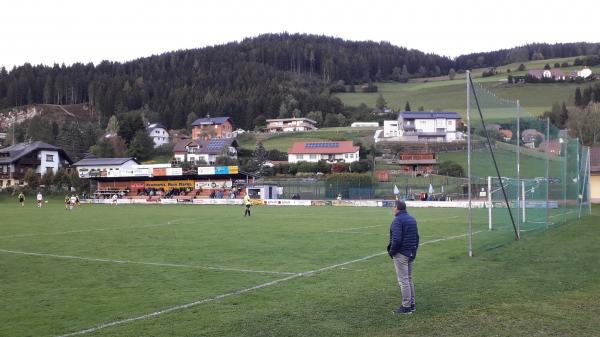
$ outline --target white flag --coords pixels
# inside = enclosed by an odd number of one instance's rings
[[[400,192],[397,186],[395,184],[394,187],[394,194],[397,195],[400,193]]]
[[[430,184],[428,193],[430,194],[430,195],[434,193],[434,190],[432,184]]]

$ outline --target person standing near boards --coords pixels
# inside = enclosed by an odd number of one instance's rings
[[[245,207],[245,211],[244,216],[251,216],[251,212],[250,210],[252,203],[251,199],[248,193],[246,193],[243,200]]]
[[[400,287],[402,296],[402,305],[393,311],[394,315],[410,314],[415,311],[415,296],[412,273],[412,268],[413,262],[416,257],[419,241],[417,222],[406,210],[406,203],[401,200],[395,202],[395,215],[390,227],[390,237],[387,249],[389,255],[393,260],[398,283]]]

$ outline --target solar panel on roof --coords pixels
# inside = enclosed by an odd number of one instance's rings
[[[329,142],[325,142],[321,143],[305,143],[304,146],[306,148],[337,148],[339,147],[339,143]]]

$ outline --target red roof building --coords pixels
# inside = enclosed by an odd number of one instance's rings
[[[295,163],[303,161],[310,162],[317,162],[321,160],[324,160],[330,163],[340,162],[349,163],[354,162],[359,160],[359,147],[353,145],[353,141],[326,141],[322,142],[295,142],[292,147],[288,149],[288,161],[291,163]]]

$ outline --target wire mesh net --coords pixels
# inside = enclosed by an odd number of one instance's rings
[[[471,83],[469,92],[470,106],[470,127],[472,147],[470,162],[472,199],[476,208],[471,209],[472,234],[470,242],[472,251],[485,250],[534,232],[563,224],[587,214],[583,206],[589,203],[587,189],[589,178],[586,167],[589,149],[580,145],[578,139],[569,137],[566,131],[561,130],[545,118],[530,113],[521,107],[518,102],[498,98],[481,84]]]

